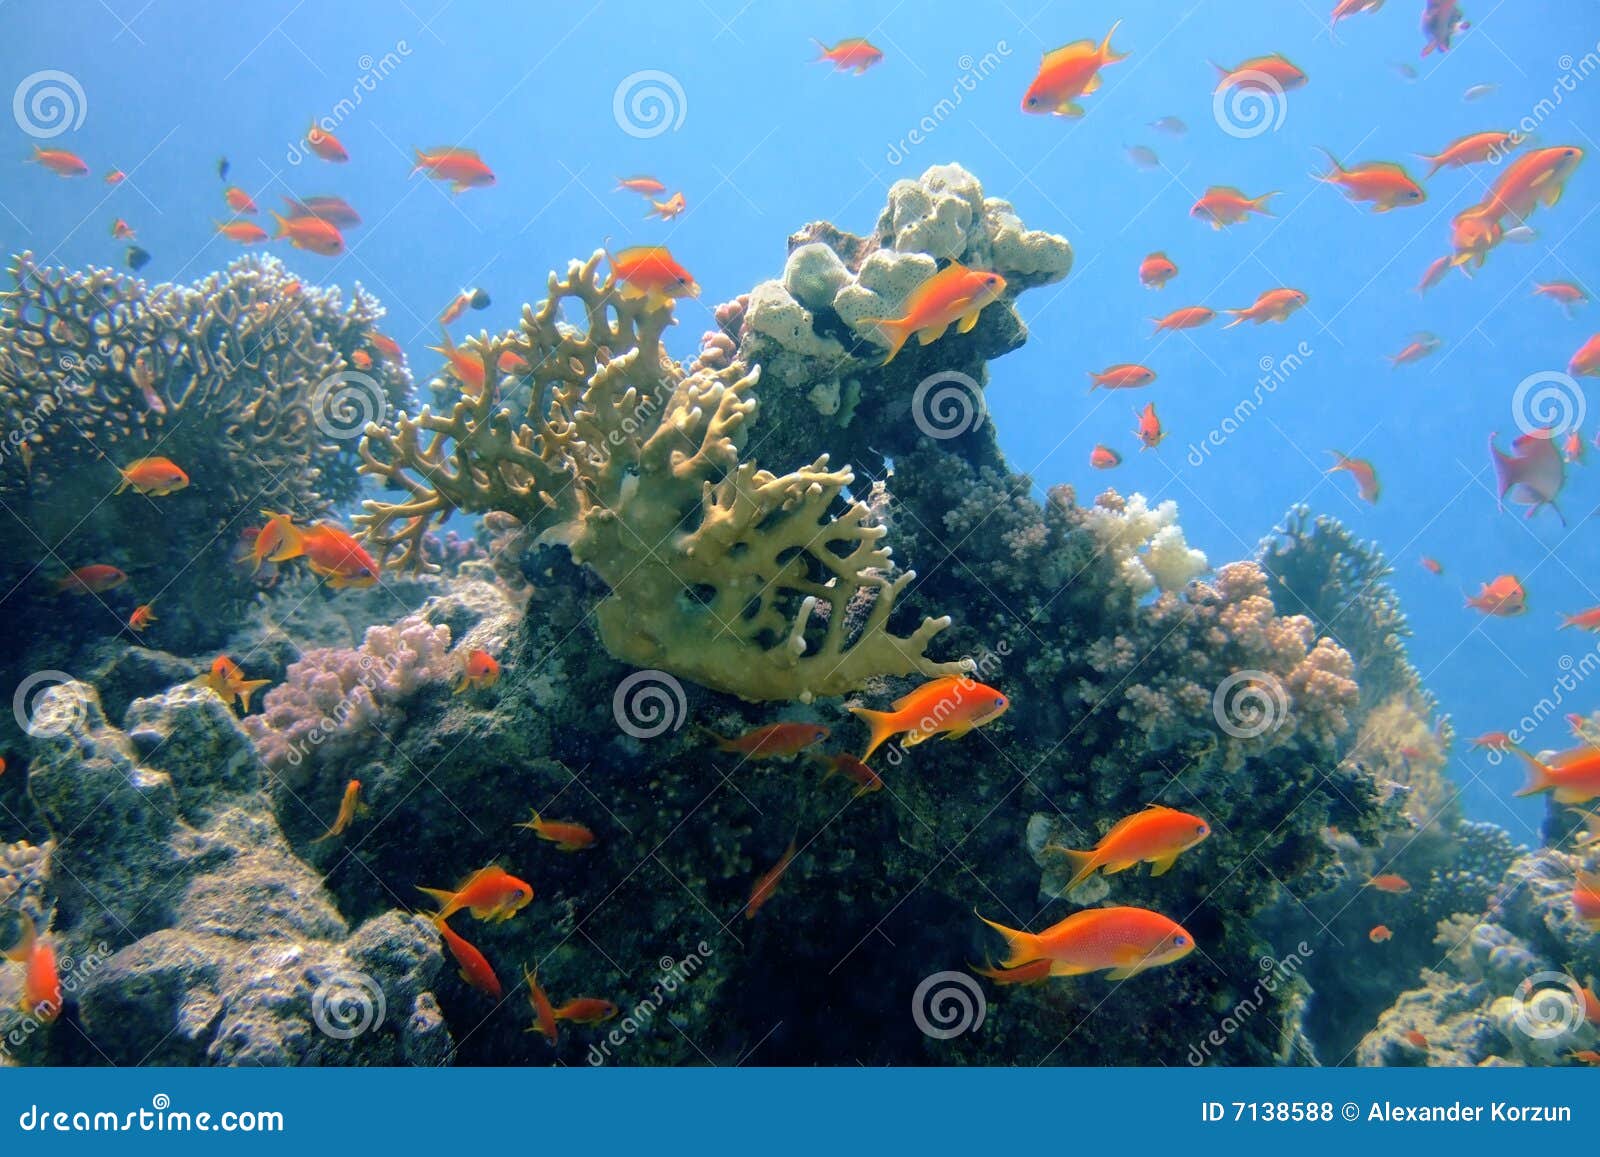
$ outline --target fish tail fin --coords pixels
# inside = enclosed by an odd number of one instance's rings
[[[1115,52],[1111,45],[1112,38],[1120,25],[1120,19],[1114,23],[1101,42],[1098,55],[1100,56],[1102,64],[1112,63],[1126,59],[1128,54]]]
[[[121,476],[121,481],[117,488],[113,492],[114,495],[122,493],[132,484],[126,472],[119,467],[118,469]]]
[[[1264,215],[1277,216],[1266,206],[1269,199],[1280,194],[1275,190],[1264,193],[1250,201],[1251,208]]]
[[[866,762],[885,741],[901,729],[895,713],[878,711],[856,706],[849,706],[851,713],[866,722],[870,729],[870,737],[868,745],[861,757],[862,762]]]
[[[1013,929],[983,917],[974,908],[974,914],[986,924],[1005,938],[1009,952],[1008,957],[1001,964],[1001,968],[1013,968],[1041,958],[1042,954],[1039,945],[1039,939],[1035,934]]]
[[[417,147],[413,147],[414,163],[412,168],[408,174],[408,178],[413,177],[419,172],[423,171],[426,166],[426,157],[422,150]]]
[[[281,238],[287,236],[289,232],[288,220],[276,211],[272,209],[271,213],[277,227],[277,231],[273,235],[274,238]]]
[[[1429,164],[1430,168],[1424,179],[1431,179],[1444,166],[1445,162],[1441,157],[1418,153],[1412,154],[1418,159]]]
[[[1208,62],[1218,75],[1219,84],[1231,75],[1230,70],[1218,64],[1214,61],[1208,59]]]
[[[1552,790],[1556,785],[1552,776],[1550,767],[1524,751],[1519,746],[1511,748],[1528,764],[1529,778],[1522,788],[1513,794],[1518,797],[1532,795]]]
[[[1087,375],[1091,380],[1091,386],[1088,388],[1091,393],[1100,386],[1101,383],[1099,375],[1093,371],[1086,371]]]
[[[1223,311],[1233,315],[1234,319],[1221,328],[1225,329],[1232,328],[1241,324],[1246,320],[1246,310],[1237,310],[1230,309]]]
[[[1100,866],[1093,851],[1083,851],[1061,848],[1061,852],[1073,869],[1073,873],[1064,890],[1069,891],[1075,888],[1091,876]]]
[[[248,714],[250,707],[250,696],[257,690],[270,684],[270,679],[247,680],[238,685],[237,692],[244,713]]]
[[[812,59],[816,61],[827,59],[830,51],[829,47],[819,39],[812,37],[811,40],[817,49],[817,55]]]
[[[863,318],[856,322],[856,326],[871,326],[876,328],[880,337],[888,343],[889,347],[887,355],[881,365],[886,365],[893,361],[913,332],[907,325],[891,318]]]
[[[442,923],[442,912],[454,902],[455,894],[451,891],[429,888],[418,886],[418,890],[422,892],[435,901],[439,906],[439,911],[428,916],[437,924]]]
[[[1326,182],[1334,180],[1346,172],[1340,162],[1328,149],[1318,146],[1318,151],[1322,153],[1329,163],[1330,171],[1320,174],[1312,174],[1316,179]]]

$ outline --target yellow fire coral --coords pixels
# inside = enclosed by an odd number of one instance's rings
[[[747,427],[760,405],[753,394],[760,371],[738,364],[686,373],[661,350],[660,334],[672,321],[672,305],[623,299],[598,271],[602,252],[549,281],[549,297],[509,335],[477,339],[466,350],[488,369],[485,389],[465,392],[447,414],[401,415],[392,427],[370,425],[361,448],[364,469],[407,493],[399,502],[369,500],[361,516],[369,544],[384,557],[399,550],[399,566],[422,567],[422,536],[454,512],[509,512],[544,543],[563,543],[611,587],[595,613],[603,643],[614,656],[633,665],[659,668],[749,700],[801,699],[845,693],[880,675],[957,673],[961,664],[934,662],[923,652],[950,619],[928,617],[910,636],[895,635],[887,626],[894,601],[915,574],[890,575],[890,553],[866,506],[841,496],[854,479],[850,469],[829,470],[827,456],[781,477],[740,459]],[[585,311],[583,329],[560,320],[566,301]],[[497,391],[500,366],[520,367],[504,398]],[[504,401],[527,391],[520,417]]]

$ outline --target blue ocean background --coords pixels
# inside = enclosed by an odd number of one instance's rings
[[[714,306],[781,270],[787,234],[813,219],[868,232],[890,184],[940,162],[959,161],[1033,227],[1065,234],[1077,253],[1069,279],[1020,298],[1031,342],[993,365],[987,404],[1011,463],[1043,487],[1067,481],[1086,499],[1106,485],[1179,502],[1186,535],[1216,563],[1248,555],[1294,503],[1333,515],[1387,552],[1413,632],[1411,656],[1463,738],[1545,712],[1534,747],[1565,746],[1564,713],[1596,706],[1595,636],[1556,631],[1557,615],[1600,604],[1594,542],[1600,451],[1571,471],[1559,518],[1497,512],[1486,442],[1517,434],[1511,395],[1528,374],[1562,369],[1596,323],[1532,296],[1533,281],[1597,283],[1596,160],[1579,168],[1561,205],[1535,214],[1533,243],[1501,246],[1473,281],[1454,274],[1422,300],[1412,290],[1428,263],[1447,251],[1450,216],[1482,197],[1493,168],[1441,171],[1421,206],[1376,216],[1313,179],[1324,146],[1345,161],[1413,160],[1467,133],[1534,122],[1537,142],[1595,149],[1600,79],[1561,80],[1600,65],[1593,7],[1544,1],[1467,4],[1474,25],[1448,54],[1420,59],[1419,2],[1397,0],[1328,32],[1325,8],[1271,0],[1053,5],[878,3],[505,5],[479,2],[205,5],[109,0],[0,8],[0,76],[6,92],[41,68],[71,73],[86,95],[83,125],[49,142],[83,155],[93,176],[70,182],[23,163],[33,140],[6,122],[13,160],[0,184],[0,247],[33,250],[40,264],[120,264],[125,245],[108,236],[113,218],[126,218],[154,258],[143,277],[189,281],[225,264],[241,251],[211,231],[226,216],[215,161],[266,210],[287,195],[340,194],[365,217],[337,260],[272,246],[310,284],[363,284],[380,297],[420,379],[432,372],[439,311],[463,287],[484,286],[494,303],[467,321],[497,331],[543,295],[546,273],[605,244],[666,243],[702,284],[700,301],[681,307],[672,352],[690,356]],[[1212,117],[1212,66],[1281,51],[1310,75],[1275,129],[1239,140]],[[1078,121],[1023,115],[1018,104],[1044,50],[1103,34],[1120,17],[1116,63]],[[1543,804],[1510,801],[1522,772],[1457,743],[1451,763],[1468,811],[1530,841]],[[1306,290],[1310,306],[1283,326],[1208,328],[1152,341],[1149,317],[1187,304],[1242,308],[1278,285]],[[646,69],[667,73],[681,89],[681,122],[650,138],[623,132],[613,112],[618,83]],[[413,146],[476,147],[498,175],[497,187],[459,195],[409,172]],[[1187,211],[1209,184],[1281,192],[1269,217],[1215,234]],[[648,172],[688,197],[689,211],[671,223],[644,221],[640,198],[612,190],[617,176]],[[1501,572],[1521,576],[1531,600],[1525,617],[1482,620],[1461,598]],[[813,62],[812,36],[829,42],[867,36],[886,58],[860,77]],[[1138,394],[1087,393],[1087,370],[1147,360],[1161,380]],[[1348,475],[1325,476],[1332,448],[1373,461],[1384,487],[1376,507],[1358,502]],[[294,158],[311,117],[335,116],[349,164]],[[1137,453],[1133,408],[1155,400],[1170,438],[1157,452]],[[1392,371],[1386,359],[1422,329],[1444,340],[1434,359]],[[1182,273],[1160,294],[1140,287],[1137,263],[1158,248]],[[1260,404],[1206,454],[1195,447],[1259,393]],[[1126,464],[1104,475],[1087,464],[1097,442],[1122,451]],[[1160,170],[1139,171],[1123,151],[1141,143],[1160,153]],[[1176,139],[1146,127],[1159,116],[1181,116],[1190,130]],[[1265,391],[1257,383],[1292,356],[1299,362]],[[1420,567],[1423,553],[1444,563],[1442,578]],[[1480,83],[1498,87],[1471,103],[1462,92]],[[129,179],[110,188],[99,177],[115,166]]]

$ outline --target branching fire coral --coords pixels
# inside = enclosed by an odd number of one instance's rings
[[[602,640],[613,656],[641,667],[658,667],[751,700],[800,699],[844,693],[879,675],[955,673],[959,664],[933,662],[923,652],[949,619],[929,618],[906,637],[888,630],[889,612],[913,573],[889,577],[890,554],[864,505],[841,497],[854,480],[852,470],[829,470],[828,455],[780,477],[741,457],[759,372],[739,363],[687,373],[662,353],[659,336],[672,319],[671,305],[626,299],[598,271],[603,252],[549,282],[549,299],[526,309],[520,330],[467,347],[486,369],[484,389],[467,389],[448,414],[403,415],[390,427],[371,425],[362,446],[363,468],[406,493],[399,502],[369,500],[359,521],[382,556],[399,550],[401,566],[423,567],[422,536],[455,511],[510,513],[545,543],[561,543],[611,586],[596,613]],[[525,365],[526,406],[519,417],[499,397],[495,371],[503,365]],[[582,330],[560,319],[568,300],[585,312]]]

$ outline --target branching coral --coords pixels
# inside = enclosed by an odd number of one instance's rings
[[[878,674],[951,674],[958,665],[931,661],[923,651],[949,620],[928,618],[908,637],[888,630],[889,613],[912,573],[887,578],[891,557],[863,504],[840,497],[855,479],[850,469],[830,470],[826,453],[795,472],[778,477],[740,458],[747,427],[760,405],[753,394],[759,373],[738,364],[686,374],[662,354],[659,335],[672,320],[671,306],[626,299],[598,271],[602,253],[550,279],[550,296],[510,335],[479,340],[470,349],[490,367],[511,351],[527,364],[528,403],[519,417],[488,388],[458,401],[446,416],[429,409],[368,430],[361,468],[407,493],[400,502],[371,500],[359,520],[382,555],[399,550],[401,566],[421,567],[423,535],[455,511],[509,513],[545,542],[560,542],[611,586],[596,613],[602,640],[613,656],[641,667],[658,667],[750,700],[805,698],[848,692]],[[849,607],[864,595],[875,600],[858,632],[851,634]],[[568,300],[585,311],[582,330],[559,320]]]

